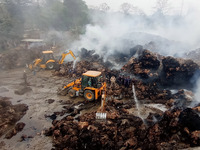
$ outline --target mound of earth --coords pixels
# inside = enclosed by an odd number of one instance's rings
[[[9,98],[5,97],[0,97],[0,136],[1,136],[6,132],[12,127],[14,126],[16,122],[20,120],[26,113],[27,109],[28,111],[28,106],[24,104],[22,104],[12,105],[10,101],[9,102]]]

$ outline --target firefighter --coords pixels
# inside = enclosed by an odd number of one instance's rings
[[[125,78],[124,83],[125,88],[129,88],[131,83],[131,81],[130,76],[129,76]]]

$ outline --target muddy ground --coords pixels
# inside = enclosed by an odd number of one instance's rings
[[[51,138],[46,137],[42,134],[43,130],[51,126],[51,119],[44,117],[50,115],[51,115],[56,111],[62,111],[63,102],[69,100],[69,96],[63,96],[65,97],[60,96],[58,97],[56,93],[57,87],[61,85],[67,80],[63,77],[58,77],[52,75],[51,71],[47,71],[47,70],[39,72],[34,75],[30,72],[27,72],[29,86],[27,87],[31,89],[27,91],[22,95],[14,94],[18,91],[24,88],[23,72],[25,68],[15,69],[7,71],[0,71],[0,96],[5,97],[9,97],[11,102],[13,105],[24,104],[28,105],[28,109],[25,115],[19,121],[25,123],[25,126],[21,132],[14,136],[10,139],[5,139],[5,133],[0,139],[0,149],[10,149],[8,150],[17,149],[51,149],[52,145],[51,142]],[[78,101],[79,99],[74,100]]]

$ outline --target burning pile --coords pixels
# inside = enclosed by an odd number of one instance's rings
[[[69,62],[60,66],[60,69],[55,72],[55,75],[59,75],[63,76],[72,77],[72,76],[74,77],[78,76],[79,77],[83,74],[81,73],[87,72],[85,71],[90,70],[103,71],[105,68],[105,64],[98,54],[95,54],[95,51],[91,50],[87,50],[83,48],[80,53],[78,59],[82,60],[78,62]]]
[[[160,85],[169,87],[173,86],[177,87],[181,86],[182,88],[183,86],[190,87],[194,85],[191,81],[197,72],[199,72],[199,68],[198,64],[197,64],[191,60],[180,59],[168,56],[169,57],[164,57],[159,55],[155,53],[153,53],[147,50],[143,50],[142,52],[141,50],[136,54],[129,61],[122,69],[126,72],[128,72],[142,79],[144,79],[150,82],[155,81],[153,82],[157,82]]]
[[[80,76],[84,72],[88,70],[97,70],[102,72],[107,83],[107,96],[112,97],[107,103],[106,109],[107,115],[107,121],[100,121],[95,119],[95,112],[79,115],[80,110],[76,109],[72,110],[70,115],[60,120],[54,120],[53,125],[45,134],[49,136],[53,136],[53,142],[56,149],[138,149],[136,148],[143,149],[178,149],[196,146],[200,146],[200,116],[194,111],[200,109],[198,107],[194,109],[186,108],[175,108],[164,113],[152,113],[146,118],[141,118],[134,116],[131,110],[136,107],[134,101],[120,101],[115,99],[121,97],[121,94],[128,98],[132,98],[136,95],[139,100],[151,100],[155,102],[161,102],[170,107],[174,104],[178,105],[179,101],[189,102],[192,98],[187,95],[192,95],[192,92],[184,90],[180,90],[174,93],[163,88],[175,86],[178,87],[184,87],[185,85],[190,89],[189,85],[193,86],[194,84],[190,82],[199,70],[199,66],[191,60],[187,60],[161,56],[158,54],[139,48],[130,59],[128,63],[119,71],[115,70],[111,70],[104,66],[100,58],[96,57],[97,62],[93,57],[94,52],[92,51],[83,50],[85,55],[81,57],[86,58],[77,63],[75,71],[76,75]],[[93,60],[89,62],[89,57]],[[135,91],[131,88],[134,86]],[[98,67],[95,67],[95,62]]]
[[[134,103],[130,102],[124,102],[116,100],[111,100],[113,101],[108,101],[106,108],[107,116],[107,121],[99,121],[95,119],[95,112],[89,113],[82,115],[75,119],[73,116],[68,116],[59,121],[54,119],[52,127],[44,133],[49,136],[53,136],[53,143],[56,149],[122,149],[135,149],[139,148],[144,149],[159,149],[163,148],[163,147],[167,149],[174,148],[178,149],[182,148],[186,148],[196,146],[200,146],[200,118],[197,113],[193,110],[189,108],[184,110],[178,109],[174,109],[170,111],[167,111],[163,114],[159,114],[158,123],[153,118],[147,117],[149,119],[144,122],[148,122],[148,125],[145,125],[141,119],[131,114],[128,110],[133,107],[134,107]],[[149,122],[153,122],[151,126]]]

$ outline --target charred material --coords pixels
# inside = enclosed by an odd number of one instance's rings
[[[107,121],[97,121],[95,118],[95,112],[87,113],[82,115],[77,118],[78,122],[74,120],[74,117],[68,116],[59,121],[57,120],[53,121],[53,127],[46,130],[45,135],[49,136],[53,136],[53,143],[56,149],[100,149],[98,150],[105,149],[157,149],[159,150],[163,148],[168,149],[178,149],[187,148],[195,146],[200,146],[199,140],[200,142],[199,133],[200,135],[199,122],[200,118],[193,110],[188,108],[184,110],[178,109],[174,109],[170,111],[167,111],[163,114],[151,114],[147,117],[146,122],[148,122],[149,127],[144,125],[141,119],[129,113],[124,102],[117,100],[109,100],[106,107],[107,117]],[[129,103],[129,107],[134,107],[133,103]]]
[[[162,81],[161,81],[164,85],[173,86],[171,85],[181,86],[185,85],[190,86],[192,86],[190,82],[192,78],[199,69],[199,66],[191,60],[178,59],[168,56],[170,57],[165,57],[162,61],[163,66],[162,75]]]
[[[141,51],[140,49],[140,52],[137,57],[134,57],[135,55],[131,58],[127,64],[122,68],[124,71],[128,72],[140,77],[140,78],[145,79],[153,78],[158,77],[158,73],[157,73],[160,66],[160,62],[157,56],[158,55],[147,50],[146,50]]]
[[[178,58],[170,57],[172,56],[166,57],[164,57],[158,54],[150,52],[151,51],[145,50],[141,51],[140,49],[140,52],[136,58],[136,54],[132,57],[126,65],[124,65],[122,69],[126,72],[128,72],[142,79],[144,79],[148,82],[150,82],[154,81],[158,84],[162,86],[169,87],[173,87],[177,88],[178,87],[182,87],[191,88],[195,86],[194,82],[192,82],[193,78],[198,78],[199,76],[198,71],[199,73],[199,68],[198,64],[197,64],[191,60],[187,60]]]

